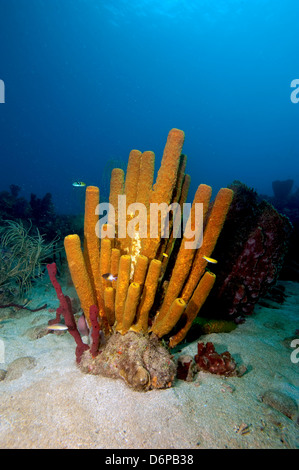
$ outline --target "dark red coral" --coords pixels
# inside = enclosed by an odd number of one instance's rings
[[[234,376],[238,375],[236,362],[228,351],[220,354],[215,351],[215,348],[212,342],[207,342],[206,345],[202,342],[198,342],[198,352],[194,359],[197,365],[198,370],[201,371],[202,370],[207,371],[213,374],[229,376]]]

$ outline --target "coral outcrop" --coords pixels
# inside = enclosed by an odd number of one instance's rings
[[[154,164],[154,152],[131,150],[126,173],[121,169],[112,169],[109,200],[110,206],[106,224],[99,224],[99,209],[100,195],[98,187],[88,186],[86,192],[84,231],[84,241],[82,245],[78,235],[74,234],[65,237],[65,247],[70,273],[88,324],[91,329],[90,307],[95,305],[99,313],[99,324],[106,337],[106,346],[101,346],[96,356],[87,351],[82,356],[82,369],[87,372],[124,378],[135,389],[165,388],[171,386],[174,376],[174,363],[168,351],[161,344],[162,337],[171,349],[183,340],[214,285],[215,275],[207,269],[208,258],[212,255],[232,200],[233,190],[222,187],[211,204],[211,187],[201,184],[198,188],[188,217],[182,218],[182,211],[185,207],[190,179],[185,173],[186,156],[182,154],[184,131],[172,129],[168,136],[156,182],[153,186]],[[156,209],[160,207],[157,218],[153,219],[152,208]],[[197,215],[200,206],[202,218]]]
[[[176,364],[166,348],[162,346],[155,334],[148,337],[131,331],[124,335],[117,333],[109,337],[106,346],[100,349],[100,353],[96,357],[92,357],[89,351],[85,352],[80,363],[80,367],[83,372],[99,375],[112,378],[122,378],[131,387],[138,391],[146,391],[150,389],[161,388],[167,388],[171,386],[176,376]]]
[[[271,204],[264,200],[260,200],[255,192],[239,182],[235,182],[230,186],[234,193],[234,197],[227,216],[226,222],[218,241],[214,256],[218,259],[218,263],[215,267],[216,280],[213,292],[213,297],[208,300],[201,313],[203,317],[229,319],[236,319],[253,313],[255,305],[269,290],[276,282],[281,271],[289,243],[292,227],[287,217],[277,212]]]
[[[21,187],[14,184],[10,184],[10,191],[0,191],[0,223],[4,222],[8,220],[14,221],[19,220],[27,230],[31,226],[34,230],[38,229],[46,242],[50,242],[58,236],[62,239],[72,231],[81,229],[81,220],[80,216],[64,215],[56,213],[52,199],[52,194],[46,193],[41,199],[32,193],[29,201],[19,195],[21,191]]]

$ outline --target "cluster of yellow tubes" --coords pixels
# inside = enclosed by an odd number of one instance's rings
[[[161,219],[157,238],[148,237],[140,239],[137,230],[135,238],[117,238],[120,227],[116,227],[116,237],[99,239],[95,229],[99,218],[96,214],[96,208],[100,201],[99,188],[89,185],[86,190],[83,249],[78,235],[70,235],[65,238],[65,247],[70,273],[88,323],[90,305],[97,305],[102,326],[106,334],[117,331],[123,334],[131,330],[145,334],[152,332],[160,338],[170,333],[182,316],[185,320],[182,327],[170,338],[169,345],[171,349],[183,340],[215,283],[215,275],[206,269],[207,263],[205,258],[211,256],[220,233],[233,197],[233,192],[227,188],[220,189],[213,203],[210,205],[211,187],[202,184],[198,187],[191,209],[191,218],[196,203],[203,203],[204,232],[202,246],[197,249],[187,249],[182,237],[170,279],[162,284],[164,274],[172,253],[176,236],[171,229],[167,239],[161,237]],[[112,170],[109,201],[115,209],[115,220],[118,221],[118,195],[126,195],[127,208],[131,203],[140,202],[148,209],[151,203],[170,203],[177,202],[182,207],[186,200],[190,182],[190,176],[185,174],[186,156],[182,154],[184,132],[173,128],[169,133],[157,179],[153,187],[155,154],[150,151],[142,152],[133,149],[130,154],[126,174],[119,168]],[[158,312],[152,312],[154,302],[163,291],[162,301]],[[103,274],[111,273],[117,280],[108,281]],[[133,217],[128,213],[126,223]],[[153,321],[149,328],[149,317]]]

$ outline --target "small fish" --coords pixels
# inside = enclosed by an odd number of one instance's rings
[[[163,253],[162,256],[166,258],[168,258],[168,255],[165,253]]]
[[[218,262],[218,261],[212,258],[206,257],[208,256],[203,256],[203,260],[204,259],[208,262],[213,264],[217,264]]]
[[[48,325],[47,328],[49,330],[59,331],[63,331],[68,329],[68,327],[64,324],[57,323],[57,324]]]
[[[117,280],[117,276],[113,276],[113,274],[109,273],[105,273],[107,274],[103,274],[102,276],[105,280],[110,281],[115,281]]]
[[[75,187],[85,187],[86,185],[86,183],[78,181],[76,181],[72,183],[72,186]]]

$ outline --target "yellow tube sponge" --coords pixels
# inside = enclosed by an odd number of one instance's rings
[[[167,244],[165,249],[160,251],[161,257],[163,258],[162,261],[162,271],[165,272],[174,247],[175,241],[178,235],[177,231],[179,227],[173,227],[170,236],[168,240],[166,239]],[[186,203],[188,193],[190,185],[191,179],[190,175],[186,174],[185,173],[184,177],[180,195],[179,204],[181,208],[181,212],[183,209],[183,204]],[[163,256],[164,251],[167,256]]]
[[[187,305],[184,315],[186,318],[186,322],[179,332],[170,338],[169,345],[171,349],[181,342],[185,337],[198,313],[203,305],[211,290],[214,284],[216,278],[215,274],[207,271],[204,275],[200,281],[191,298]]]
[[[136,313],[141,291],[141,285],[136,282],[132,282],[129,287],[125,304],[124,313],[122,321],[122,326],[121,333],[124,334],[128,331],[134,320]]]
[[[120,257],[120,250],[116,248],[112,248],[111,253],[111,263],[109,272],[113,275],[113,277],[117,278],[118,274]],[[113,280],[112,283],[112,287],[116,289],[117,284],[117,280]]]
[[[175,129],[170,130],[164,150],[161,164],[153,190],[150,202],[153,203],[157,203],[166,202],[168,205],[171,201],[172,195],[176,184],[178,171],[182,149],[184,141],[185,135],[183,131],[173,128]]]
[[[100,261],[99,254],[99,237],[97,236],[95,228],[99,217],[95,214],[97,205],[99,204],[99,188],[94,186],[89,186],[86,188],[85,199],[84,232],[84,249],[83,253],[86,266],[94,292],[98,301],[99,295],[100,297],[99,284],[100,279],[99,266]]]
[[[89,314],[90,306],[97,304],[96,299],[88,273],[81,248],[81,244],[79,236],[74,234],[75,235],[69,235],[65,237],[64,244],[69,268],[73,283],[80,301],[82,309],[89,325],[90,325]]]
[[[189,174],[185,174],[183,181],[182,187],[180,195],[179,203],[181,207],[181,209],[183,208],[183,204],[186,202],[190,185],[191,181],[191,177]]]
[[[159,314],[151,329],[152,332],[156,334],[160,338],[169,333],[176,324],[180,318],[186,308],[186,304],[183,299],[177,297],[173,302],[166,316],[161,320]]]
[[[182,189],[183,182],[185,177],[185,171],[187,160],[187,155],[182,154],[180,158],[180,162],[178,172],[176,184],[174,189],[171,204],[179,203]],[[163,268],[167,263],[163,263],[167,258],[161,256],[165,253],[169,256],[168,250],[172,251],[170,247],[173,247],[173,214],[170,210],[169,225],[169,237],[162,240],[156,257],[157,258],[162,260],[162,264]]]
[[[186,247],[186,243],[188,240],[184,234],[184,236],[180,248],[172,273],[170,280],[159,315],[160,321],[167,315],[170,307],[176,298],[178,298],[188,275],[190,271],[193,259],[196,249]],[[196,205],[201,203],[203,206],[203,214],[205,214],[207,210],[211,194],[211,188],[206,185],[200,185],[196,192],[192,206],[188,222],[193,231],[199,236],[201,228],[199,217],[196,217]]]
[[[154,259],[150,263],[144,286],[140,304],[138,309],[137,318],[137,323],[131,328],[135,331],[143,331],[145,334],[148,330],[148,321],[149,313],[154,303],[156,293],[161,273],[161,269],[162,265],[161,261]]]
[[[102,298],[104,298],[104,291],[106,287],[110,287],[111,285],[111,281],[109,281],[103,278],[103,275],[110,273],[111,263],[111,240],[107,238],[103,238],[101,241],[100,260],[100,270],[101,290]]]
[[[118,197],[119,195],[123,195],[124,191],[124,172],[121,168],[116,168],[112,170],[111,175],[110,186],[109,203],[114,207],[115,213],[115,222],[111,218],[111,214],[108,214],[108,224],[114,225],[114,222],[117,227],[118,219]]]
[[[149,205],[151,194],[153,182],[154,174],[155,156],[154,152],[150,151],[146,151],[142,153],[140,164],[140,176],[138,181],[138,185],[136,202],[143,203],[149,210]]]
[[[125,191],[124,191],[126,198],[126,216],[124,222],[126,225],[126,229],[129,222],[133,217],[133,213],[129,213],[128,209],[129,205],[136,202],[138,186],[140,168],[140,164],[142,153],[137,150],[132,150],[129,155],[129,157],[126,174],[125,181]],[[119,239],[120,247],[122,253],[127,254],[131,253],[130,249],[132,241],[127,232],[125,237]]]
[[[180,161],[178,171],[177,179],[173,194],[172,202],[179,202],[181,194],[183,184],[185,176],[185,172],[187,161],[187,156],[183,154],[180,157]]]
[[[156,182],[151,193],[150,203],[165,203],[169,205],[171,201],[174,189],[176,184],[180,158],[185,136],[184,132],[178,129],[172,129],[169,133],[163,155],[160,169],[159,169]],[[161,228],[164,224],[164,220],[160,220],[158,223],[158,237],[148,237],[144,240],[141,253],[151,259],[155,258],[161,239]]]
[[[233,196],[233,191],[227,188],[221,188],[216,197],[210,214],[207,223],[204,233],[202,246],[197,251],[192,267],[191,272],[185,285],[182,293],[182,297],[187,303],[192,295],[195,288],[203,274],[207,265],[207,261],[203,257],[210,257],[214,249],[228,212]]]
[[[127,208],[131,204],[136,202],[137,194],[140,169],[140,165],[142,153],[138,150],[132,150],[129,155],[129,157],[126,174],[125,183],[125,188],[126,202]]]
[[[115,318],[117,323],[116,328],[119,331],[122,327],[122,321],[123,317],[126,298],[129,285],[130,278],[131,260],[131,255],[122,255],[120,258],[119,269],[117,283],[115,302]]]

